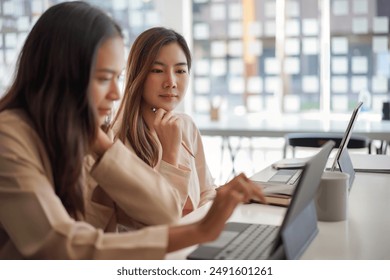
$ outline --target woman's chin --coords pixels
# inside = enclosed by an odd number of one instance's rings
[[[106,122],[106,116],[99,116],[98,120],[97,121],[99,127],[105,124]]]

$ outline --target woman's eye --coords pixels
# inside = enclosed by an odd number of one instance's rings
[[[160,73],[163,71],[160,69],[152,69],[151,72],[154,73]]]
[[[186,70],[180,69],[181,70],[177,70],[177,73],[184,74],[188,72]]]
[[[120,81],[122,81],[124,78],[124,74],[121,74],[117,76],[117,80]]]
[[[98,79],[97,77],[98,81],[103,82],[110,81],[110,78],[108,77],[98,77]]]

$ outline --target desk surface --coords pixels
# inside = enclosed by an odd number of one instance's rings
[[[194,115],[193,117],[202,135],[213,136],[232,136],[255,137],[283,137],[286,133],[301,132],[337,132],[344,133],[348,123],[350,115],[344,114],[334,115],[327,117],[317,114],[288,114],[271,116],[252,113],[241,116],[229,115],[223,115],[219,121],[210,121],[209,115]],[[355,125],[353,133],[357,135],[367,136],[374,139],[390,141],[390,121],[383,121],[377,116],[366,115],[361,112]]]
[[[301,259],[390,259],[390,174],[357,173],[349,198],[348,217],[347,221],[337,222],[318,222],[319,232],[309,247],[303,255]],[[255,204],[239,206],[228,221],[280,225],[286,209],[281,207]],[[184,217],[181,223],[188,223],[198,220],[206,214],[209,204]],[[183,259],[197,246],[193,246],[167,255],[167,259]]]

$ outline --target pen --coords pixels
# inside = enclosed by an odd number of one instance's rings
[[[181,140],[181,144],[186,151],[194,158],[195,158],[194,154],[193,154],[188,146],[182,141]],[[152,112],[153,112],[155,113],[157,109],[154,107],[151,108]]]
[[[194,158],[195,158],[194,154],[193,154],[187,145],[182,141],[181,143],[185,150]]]

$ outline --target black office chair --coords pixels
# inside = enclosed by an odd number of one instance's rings
[[[390,141],[382,140],[378,140],[375,142],[379,142],[379,145],[379,146],[376,145],[377,143],[374,142],[373,145],[375,149],[377,154],[387,154],[388,150],[390,147]]]
[[[320,147],[329,140],[332,140],[336,143],[334,148],[338,148],[344,135],[341,133],[318,133],[289,133],[285,135],[285,143],[283,153],[283,157],[286,158],[287,154],[287,150],[289,146],[292,148],[293,157],[295,157],[295,147],[307,147],[316,148]],[[368,148],[368,153],[371,154],[371,141],[368,137],[362,136],[356,136],[352,135],[348,143],[348,149],[357,149]]]

